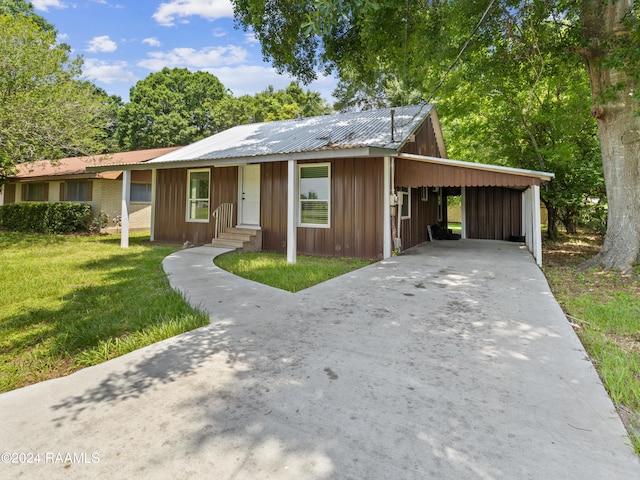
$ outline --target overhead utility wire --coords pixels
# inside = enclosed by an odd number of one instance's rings
[[[451,71],[455,66],[460,59],[473,37],[484,22],[495,1],[496,0],[491,0],[485,11],[483,15],[467,39],[457,56],[453,62],[441,78],[438,84],[431,93],[425,102],[425,103],[429,103],[432,99],[435,94],[442,86],[446,78]]]

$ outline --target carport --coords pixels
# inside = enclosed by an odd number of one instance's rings
[[[438,221],[446,227],[446,199],[449,194],[462,195],[462,238],[498,240],[523,240],[534,257],[538,265],[542,265],[542,246],[540,216],[540,186],[555,176],[551,173],[476,163],[405,153],[394,156],[394,185],[410,188],[422,193],[418,197],[422,200],[413,202],[418,211],[414,216],[417,222],[425,222],[424,218],[429,218],[429,214],[420,215],[420,209],[425,209],[431,194],[436,200],[438,206],[431,206],[432,211],[436,207]],[[419,231],[421,225],[414,225],[414,230]]]

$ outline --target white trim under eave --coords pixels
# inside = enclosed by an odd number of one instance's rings
[[[267,163],[293,160],[298,161],[314,160],[319,162],[342,158],[361,158],[393,156],[398,154],[398,150],[378,147],[360,147],[356,148],[316,150],[312,151],[287,153],[281,154],[223,158],[211,158],[187,160],[177,160],[162,162],[155,162],[151,161],[141,164],[123,164],[86,167],[87,171],[96,172],[122,170],[144,170],[178,168],[198,168],[232,166],[250,164]]]

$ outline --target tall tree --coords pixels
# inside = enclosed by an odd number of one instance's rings
[[[104,107],[91,84],[80,80],[82,62],[80,58],[70,59],[68,46],[56,43],[56,32],[47,26],[43,29],[42,22],[33,16],[12,11],[0,15],[0,118],[0,183],[10,175],[17,164],[45,158],[54,159],[64,156],[92,154],[103,150],[103,145],[99,140],[103,121]]]
[[[622,0],[603,2],[599,0],[581,0],[582,45],[581,52],[587,66],[593,97],[592,115],[598,123],[609,212],[607,223],[607,231],[602,249],[592,262],[611,269],[630,270],[632,262],[640,262],[640,117],[637,113],[637,89],[640,85],[638,69],[640,65],[640,51],[638,18],[640,1],[632,8],[632,0]]]
[[[218,102],[231,95],[215,75],[201,71],[192,72],[184,68],[164,69],[138,81],[130,91],[130,102],[125,105],[120,114],[119,142],[122,148],[131,150],[149,148],[183,145],[196,141],[217,132],[216,122],[211,113]]]
[[[527,18],[541,19],[537,26],[553,25],[558,40],[542,35],[536,47],[555,57],[582,54],[591,81],[592,103],[591,114],[597,119],[609,207],[606,240],[595,262],[609,269],[629,270],[633,262],[640,261],[640,170],[637,165],[640,154],[640,116],[633,116],[638,104],[633,96],[639,81],[638,6],[631,0],[562,0],[555,2],[543,0],[510,0],[479,2],[463,0],[431,0],[427,2],[392,0],[345,1],[339,0],[307,0],[289,1],[233,0],[237,23],[254,30],[261,43],[264,56],[280,71],[286,71],[305,81],[315,78],[317,72],[335,72],[341,79],[355,82],[356,87],[385,87],[388,80],[400,79],[404,91],[432,92],[457,58],[467,63],[475,61],[474,51],[491,51],[501,44],[512,50],[523,46],[515,33]],[[511,72],[498,65],[496,73],[508,78]],[[469,46],[464,55],[460,55],[462,45]],[[525,61],[519,68],[532,68]],[[477,32],[470,43],[470,32]]]
[[[220,101],[216,106],[212,115],[219,131],[241,124],[279,120],[294,119],[300,114],[304,117],[323,115],[331,112],[330,106],[321,98],[320,93],[309,90],[305,90],[293,81],[286,89],[276,90],[272,85],[253,96],[245,95],[237,98],[233,97],[228,97]]]

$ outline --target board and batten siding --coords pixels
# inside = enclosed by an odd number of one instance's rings
[[[416,246],[428,240],[428,236],[426,226],[438,223],[438,205],[437,194],[430,191],[426,201],[422,200],[421,195],[421,189],[417,188],[411,188],[411,219],[401,220],[401,226],[400,231],[403,250]]]
[[[383,255],[383,169],[384,163],[382,158],[347,158],[331,160],[331,222],[329,228],[319,228],[297,227],[297,253],[303,255],[350,257],[381,259]],[[285,161],[268,164],[263,164],[261,190],[261,224],[263,231],[263,250],[286,253],[287,225],[287,165]],[[298,164],[316,163],[311,161]]]
[[[179,243],[184,243],[188,241],[196,245],[201,245],[211,243],[214,230],[214,221],[210,214],[222,203],[234,203],[234,223],[236,223],[238,190],[238,167],[221,167],[219,168],[211,168],[210,203],[209,222],[186,222],[187,183],[187,169],[159,169],[157,174],[155,222],[155,240],[160,242]]]
[[[408,141],[402,149],[402,153],[407,153],[428,156],[442,158],[442,153],[439,149],[435,131],[431,117],[428,117],[416,132],[414,137],[414,141]]]
[[[509,240],[511,236],[522,236],[522,190],[500,187],[466,187],[465,191],[466,205],[466,226],[467,238],[476,239],[503,240]]]

